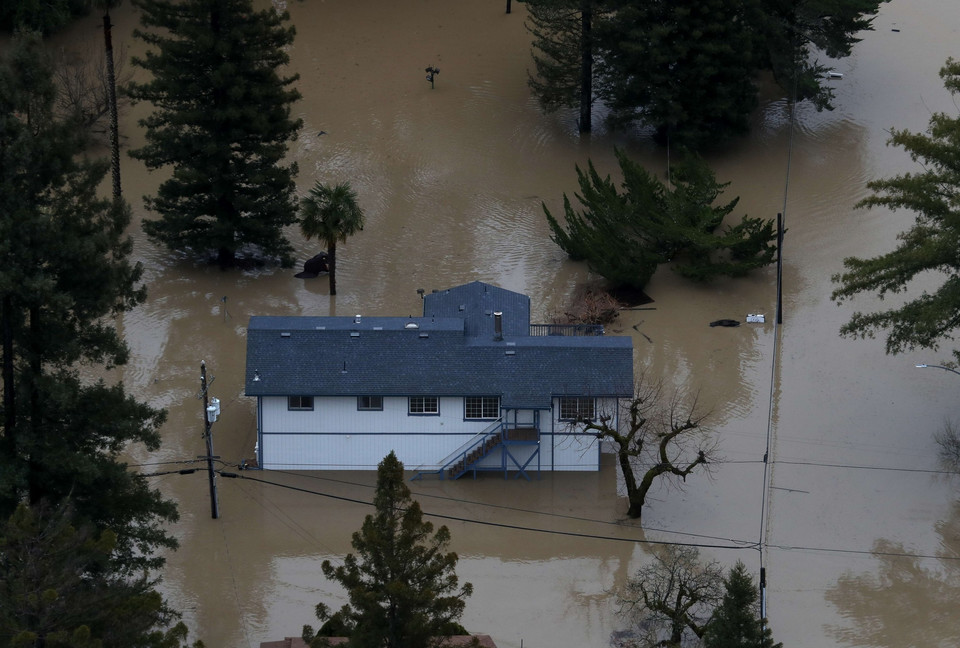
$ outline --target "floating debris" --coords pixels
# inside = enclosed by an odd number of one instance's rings
[[[722,327],[736,327],[740,325],[740,323],[738,320],[728,319],[720,319],[710,323],[711,327],[721,326]]]

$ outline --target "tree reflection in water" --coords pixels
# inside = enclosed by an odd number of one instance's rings
[[[852,625],[848,626],[830,625],[826,629],[839,640],[850,645],[898,648],[905,646],[943,647],[960,645],[960,625],[956,619],[960,603],[960,502],[954,504],[949,518],[938,523],[935,529],[941,537],[941,546],[936,558],[916,556],[907,551],[902,544],[883,539],[875,541],[873,552],[879,563],[879,570],[861,574],[845,573],[825,596]]]

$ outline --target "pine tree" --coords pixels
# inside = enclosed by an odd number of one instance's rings
[[[753,32],[761,69],[771,72],[787,97],[797,101],[810,100],[818,110],[831,109],[834,95],[831,87],[824,82],[828,68],[817,60],[818,52],[835,59],[848,57],[863,32],[872,29],[872,21],[884,0],[781,0],[777,2],[745,0],[748,10],[748,20]]]
[[[737,225],[723,226],[724,219],[736,206],[738,199],[719,205],[715,204],[727,185],[717,182],[712,172],[701,159],[690,158],[672,168],[672,188],[667,187],[619,149],[617,155],[623,178],[621,193],[609,176],[601,176],[589,160],[587,172],[577,169],[580,192],[576,197],[584,209],[577,212],[564,194],[565,229],[544,204],[544,210],[555,242],[573,258],[586,260],[592,269],[616,287],[643,288],[661,263],[674,260],[676,271],[691,279],[705,281],[721,275],[740,276],[772,262],[775,251],[773,222],[744,216]]]
[[[774,643],[770,629],[757,615],[758,599],[758,591],[743,563],[738,561],[724,580],[725,591],[722,601],[715,611],[706,628],[703,638],[704,648],[782,648],[782,643]]]
[[[130,153],[152,169],[172,166],[172,175],[145,204],[161,218],[143,224],[148,235],[175,251],[189,251],[198,255],[214,252],[221,268],[235,264],[238,254],[256,253],[277,258],[286,266],[292,265],[292,248],[282,232],[283,227],[296,222],[295,163],[283,165],[288,142],[296,138],[302,121],[291,119],[291,104],[301,97],[291,86],[299,76],[281,76],[278,71],[290,60],[284,48],[292,43],[295,29],[283,26],[289,15],[271,10],[254,11],[252,0],[138,0],[144,28],[134,34],[155,49],[132,61],[154,75],[151,81],[131,84],[126,91],[135,100],[152,102],[156,111],[139,123],[146,128],[147,145]]]
[[[111,317],[142,303],[141,267],[128,262],[132,244],[125,231],[131,217],[125,204],[101,198],[97,192],[107,170],[106,163],[86,161],[77,124],[57,118],[53,107],[56,96],[50,62],[38,37],[21,35],[0,63],[0,252],[0,320],[3,394],[0,441],[0,516],[7,519],[21,502],[57,504],[69,495],[80,522],[116,533],[117,543],[112,555],[117,569],[133,571],[163,563],[154,551],[177,545],[164,526],[177,518],[176,507],[118,460],[120,452],[131,442],[157,448],[164,414],[127,396],[122,384],[82,378],[77,367],[82,363],[109,369],[126,362],[128,349],[111,324]]]
[[[750,112],[757,106],[757,89],[754,83],[757,66],[754,56],[753,38],[743,2],[724,0],[676,0],[672,2],[633,2],[623,0],[614,3],[616,10],[604,24],[598,38],[602,52],[604,85],[603,98],[612,111],[610,119],[615,125],[637,121],[655,129],[658,141],[695,150],[718,146],[728,138],[748,132]]]
[[[0,526],[0,645],[13,647],[60,646],[75,648],[126,648],[133,645],[148,648],[178,648],[188,632],[186,626],[176,621],[178,615],[169,609],[154,587],[156,583],[143,574],[126,576],[111,568],[111,556],[116,546],[116,536],[108,530],[97,533],[89,527],[74,527],[72,509],[69,505],[54,509],[34,509],[22,503],[10,518]]]
[[[592,108],[595,97],[594,84],[595,80],[594,63],[597,55],[596,50],[595,25],[603,20],[605,0],[527,0],[528,11],[527,28],[533,37],[532,54],[535,70],[529,77],[529,86],[543,109],[549,113],[564,107],[579,109],[578,129],[582,133],[592,131]]]
[[[437,644],[442,636],[464,633],[457,621],[464,611],[466,598],[472,594],[472,585],[468,583],[459,588],[455,568],[458,558],[456,553],[446,551],[450,538],[449,530],[444,525],[434,532],[432,523],[424,521],[419,504],[411,499],[410,492],[404,481],[402,464],[392,451],[379,465],[374,503],[375,513],[366,517],[361,529],[353,534],[352,545],[358,554],[347,554],[343,565],[334,567],[328,560],[323,562],[322,569],[326,577],[337,582],[346,589],[350,602],[332,615],[323,603],[317,605],[317,617],[326,623],[321,629],[320,635],[346,634],[349,638],[348,646],[359,648],[420,648]],[[324,636],[315,636],[311,626],[304,626],[304,638],[314,646],[324,646]]]
[[[824,80],[827,68],[816,60],[819,53],[835,59],[848,56],[863,30],[868,30],[882,0],[677,0],[673,2],[618,0],[530,0],[529,7],[535,75],[531,75],[530,86],[545,110],[580,105],[582,116],[596,99],[610,107],[609,122],[619,128],[636,122],[653,129],[659,142],[700,150],[747,132],[750,114],[758,102],[757,74],[769,70],[790,100],[811,100],[818,109],[831,108],[832,89]]]
[[[869,182],[868,187],[875,193],[858,203],[859,208],[878,207],[909,210],[917,214],[912,227],[898,235],[899,245],[891,252],[867,259],[851,257],[844,260],[845,272],[834,275],[832,280],[839,285],[831,296],[839,304],[861,293],[875,292],[879,297],[906,292],[914,278],[925,275],[946,277],[939,287],[931,292],[926,291],[892,307],[872,313],[854,312],[851,318],[841,329],[841,335],[857,338],[871,337],[882,331],[887,331],[886,352],[894,354],[917,348],[937,349],[943,339],[951,340],[960,326],[960,258],[956,255],[960,245],[960,168],[956,162],[960,146],[960,116],[935,113],[930,119],[926,134],[893,129],[890,143],[903,148],[921,167],[920,171]],[[948,91],[956,98],[960,93],[960,61],[948,59],[940,74]],[[960,350],[954,349],[953,356],[960,362]]]

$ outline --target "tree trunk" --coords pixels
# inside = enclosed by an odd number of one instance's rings
[[[5,294],[2,300],[2,311],[0,315],[2,330],[2,377],[4,385],[3,396],[4,418],[4,433],[2,439],[4,456],[12,458],[16,450],[15,434],[16,418],[16,408],[14,378],[13,330],[12,319],[13,300],[11,294]]]
[[[113,55],[112,38],[109,10],[107,9],[103,17],[103,25],[105,44],[105,54],[108,88],[110,120],[110,133],[112,180],[113,197],[115,202],[119,203],[121,196],[120,163],[118,131],[118,115],[115,72]]]
[[[629,506],[627,513],[629,517],[640,520],[645,498],[646,490],[642,491],[637,487],[636,479],[630,462],[631,457],[626,448],[618,448],[618,454],[619,464],[623,475],[627,491]]]
[[[330,295],[332,296],[336,295],[336,242],[329,244],[328,253],[329,280],[330,284]]]
[[[235,255],[233,250],[224,247],[218,248],[218,257],[217,262],[222,271],[232,267],[235,263]]]
[[[590,132],[592,127],[592,55],[592,0],[581,0],[581,78],[579,133],[585,133]]]
[[[45,491],[43,464],[41,457],[46,451],[45,430],[42,420],[40,401],[40,380],[42,369],[42,360],[40,354],[37,350],[42,333],[40,311],[40,306],[31,306],[29,313],[30,321],[30,348],[29,352],[30,364],[30,378],[27,382],[29,410],[29,422],[30,448],[28,460],[28,500],[31,505],[39,503],[41,493]]]

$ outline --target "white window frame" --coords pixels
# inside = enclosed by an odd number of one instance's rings
[[[408,415],[419,416],[426,416],[439,415],[439,398],[434,396],[418,396],[408,398]]]
[[[558,406],[558,420],[563,421],[576,421],[580,420],[593,421],[596,417],[596,399],[592,397],[572,396],[560,396]]]
[[[500,417],[500,396],[471,396],[469,397],[464,397],[464,420],[494,420]],[[473,415],[470,414],[473,409]]]

